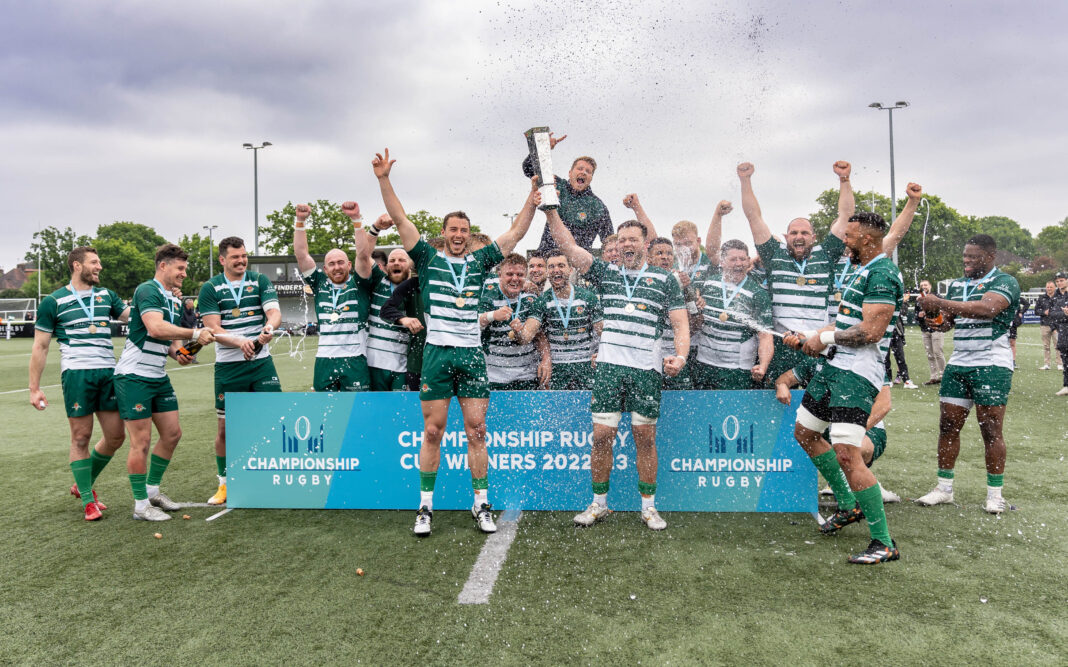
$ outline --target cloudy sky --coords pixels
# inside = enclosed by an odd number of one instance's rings
[[[242,143],[271,141],[259,159],[260,217],[290,201],[357,199],[368,216],[383,211],[369,159],[387,145],[398,160],[392,180],[407,209],[441,213],[461,207],[494,236],[521,205],[528,185],[520,175],[525,128],[546,124],[569,138],[554,151],[559,175],[577,155],[590,154],[600,163],[592,187],[607,203],[617,223],[627,218],[622,195],[637,191],[665,232],[679,218],[705,223],[718,199],[739,200],[734,165],[743,159],[756,163],[755,189],[772,228],[814,210],[817,193],[836,184],[830,165],[840,157],[854,163],[854,188],[889,190],[887,115],[866,105],[907,100],[912,106],[894,114],[897,187],[914,179],[965,214],[1010,216],[1034,232],[1068,216],[1065,111],[1068,106],[1068,40],[1062,39],[1068,11],[1061,2],[740,2],[619,0],[556,2],[296,2],[0,1],[6,36],[0,47],[0,267],[9,268],[23,256],[38,226],[69,226],[84,234],[117,219],[152,225],[169,240],[217,223],[218,233],[252,236],[252,156]],[[750,236],[738,210],[728,220],[726,235]],[[528,239],[535,244],[543,224],[539,215]]]

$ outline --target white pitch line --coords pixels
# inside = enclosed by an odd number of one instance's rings
[[[216,507],[216,505],[212,505],[208,503],[204,502],[180,502],[176,504],[181,508],[189,508],[212,507]]]
[[[488,537],[457,600],[459,604],[487,604],[501,569],[507,557],[508,552],[517,532],[517,526],[523,512],[517,510],[506,510],[499,518],[498,531]]]
[[[214,364],[197,365],[199,364],[191,364],[187,366],[167,370],[168,373],[192,369],[190,368],[210,367]],[[28,392],[28,388],[22,388],[24,389],[19,389],[0,392],[0,395],[13,394],[15,393]],[[52,385],[42,386],[41,389],[45,389],[58,387],[62,384],[54,384]]]
[[[227,508],[207,518],[206,521],[209,522],[214,520],[230,512],[236,508]]]

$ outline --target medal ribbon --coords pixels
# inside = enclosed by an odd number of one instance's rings
[[[90,285],[89,306],[85,305],[71,283],[68,287],[74,296],[78,304],[89,320],[89,325],[93,325],[95,314],[94,294],[92,286]]]
[[[727,296],[726,280],[721,274],[720,279],[720,284],[723,302],[723,308],[724,310],[728,309],[730,305],[740,292],[745,282],[745,278],[743,277],[742,281],[737,284],[729,299]]]
[[[518,319],[522,309],[522,300],[523,294],[521,290],[516,299],[516,305],[513,309],[511,320],[515,320]],[[511,302],[506,298],[506,299],[511,307]]]
[[[848,277],[851,266],[851,258],[847,257],[845,266],[840,275],[835,274],[835,280],[834,282],[836,290],[840,291],[844,282],[846,277]]]
[[[807,257],[802,263],[798,264],[796,260],[791,255],[791,261],[795,264],[802,278],[804,275],[805,269],[807,265],[808,259]]]
[[[338,309],[338,301],[341,293],[347,286],[347,284],[339,287],[331,283],[331,289],[332,293],[331,297],[332,301],[332,308],[335,313]]]
[[[574,295],[574,286],[571,285],[566,313],[561,306],[559,298],[554,295],[554,304],[565,331],[569,328],[569,323],[571,318]]]
[[[237,289],[236,293],[231,282],[226,280],[226,285],[232,296],[235,302],[235,308],[240,310],[240,303],[243,297],[245,281],[243,273]]]
[[[172,295],[164,289],[163,285],[159,281],[155,279],[152,281],[156,283],[168,306],[168,322],[172,324],[174,323],[175,315],[172,302]]]
[[[962,287],[963,297],[963,301],[967,302],[969,294],[968,288],[970,284],[976,287],[982,284],[993,275],[997,268],[995,267],[982,278],[973,284],[971,280],[967,280]]]
[[[624,286],[628,302],[632,300],[635,291],[641,279],[645,274],[648,264],[644,263],[637,276],[633,285],[629,284],[626,276],[625,269],[620,268],[620,276]]]
[[[878,260],[886,257],[885,253],[880,253],[862,267],[859,268],[854,274],[847,288],[852,290],[852,286],[867,269],[873,263]]]
[[[460,297],[462,293],[466,279],[469,263],[466,257],[462,263],[462,269],[461,273],[458,277],[453,267],[454,263],[446,256],[442,254],[449,268],[453,284]]]

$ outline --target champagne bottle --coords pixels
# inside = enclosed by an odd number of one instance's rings
[[[179,348],[178,353],[190,357],[194,356],[204,347],[198,340],[194,339],[189,343]]]

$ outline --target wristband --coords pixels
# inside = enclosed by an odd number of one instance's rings
[[[191,340],[195,342],[196,340],[197,342],[199,332],[199,328],[195,327],[191,329],[192,333]]]
[[[272,325],[268,324],[263,328],[263,333],[264,333],[268,335],[272,335],[274,331],[274,329]]]
[[[807,339],[817,337],[820,333],[816,330],[810,330],[801,333],[802,338]]]
[[[831,345],[835,343],[835,330],[830,330],[828,331],[823,331],[819,336],[820,342],[826,345]]]
[[[305,225],[303,221],[296,221],[294,227],[294,228],[300,230],[301,230],[305,229]]]
[[[368,234],[375,237],[379,236],[380,232],[380,230],[376,227],[372,225],[371,227],[366,230]]]

